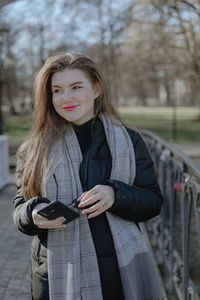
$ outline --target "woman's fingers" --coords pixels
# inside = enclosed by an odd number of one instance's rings
[[[81,200],[80,204],[77,206],[80,208],[82,208],[89,205],[94,203],[101,199],[102,196],[101,193],[93,195],[90,193],[87,198],[84,197],[85,200]]]
[[[104,212],[107,208],[107,205],[106,205],[104,200],[100,200],[99,202],[87,209],[85,209],[81,212],[84,214],[88,214],[91,213],[100,209],[104,209]]]
[[[94,218],[95,217],[101,214],[106,211],[106,208],[102,207],[104,208],[101,208],[90,214],[89,213],[88,219]]]
[[[87,193],[89,192],[86,192],[82,193],[82,195],[76,200],[81,201],[83,197],[86,193]]]
[[[63,228],[67,227],[62,223],[66,220],[65,219],[64,217],[60,217],[52,220],[48,220],[48,219],[42,216],[37,213],[39,209],[46,206],[48,204],[40,204],[36,206],[33,211],[32,214],[33,221],[36,226],[40,228],[48,229],[57,228]]]
[[[59,217],[59,218],[52,220],[38,220],[36,221],[36,225],[40,228],[45,228],[49,229],[56,228],[65,228],[66,226],[66,225],[62,223],[66,220],[65,219],[64,217]]]
[[[80,204],[77,206],[80,208],[84,208],[84,207],[94,203],[96,204],[84,210],[81,212],[84,214],[89,214],[88,218],[92,218],[104,212],[113,205],[114,199],[114,191],[112,187],[105,185],[98,185],[94,187],[94,188],[87,192],[82,196]]]
[[[47,206],[47,203],[39,203],[41,204],[37,204],[33,210],[32,213],[33,220],[40,218],[42,220],[48,220],[46,218],[41,216],[37,214],[38,210],[39,210],[44,207]]]
[[[83,193],[78,199],[78,201],[82,202],[86,202],[84,201],[90,198],[94,195],[100,192],[101,192],[103,185],[97,185],[90,190]]]

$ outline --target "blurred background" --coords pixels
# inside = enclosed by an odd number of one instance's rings
[[[166,140],[174,143],[199,163],[200,149],[200,52],[198,51],[200,44],[200,1],[166,0],[59,0],[55,1],[49,0],[19,0],[1,8],[0,13],[0,93],[1,105],[0,124],[0,133],[8,134],[11,154],[15,152],[16,147],[25,139],[31,126],[31,115],[33,107],[33,84],[35,75],[49,56],[70,51],[82,52],[92,57],[102,69],[106,78],[112,99],[124,120],[133,128],[151,130]]]

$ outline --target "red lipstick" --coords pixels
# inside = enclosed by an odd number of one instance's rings
[[[62,108],[67,111],[71,111],[75,109],[75,108],[79,106],[80,105],[74,105],[70,106],[66,106]]]

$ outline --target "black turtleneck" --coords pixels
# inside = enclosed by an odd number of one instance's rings
[[[82,124],[83,125],[77,125],[73,124],[73,127],[78,139],[79,143],[82,153],[82,155],[84,155],[91,142],[92,135],[92,131],[91,129],[95,121],[95,117]]]

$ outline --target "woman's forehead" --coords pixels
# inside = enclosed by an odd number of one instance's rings
[[[89,80],[84,72],[78,69],[71,69],[67,68],[65,69],[57,72],[53,74],[51,82],[52,86],[55,85],[61,85],[65,84],[70,85],[75,82],[80,82],[84,83],[89,81]]]

